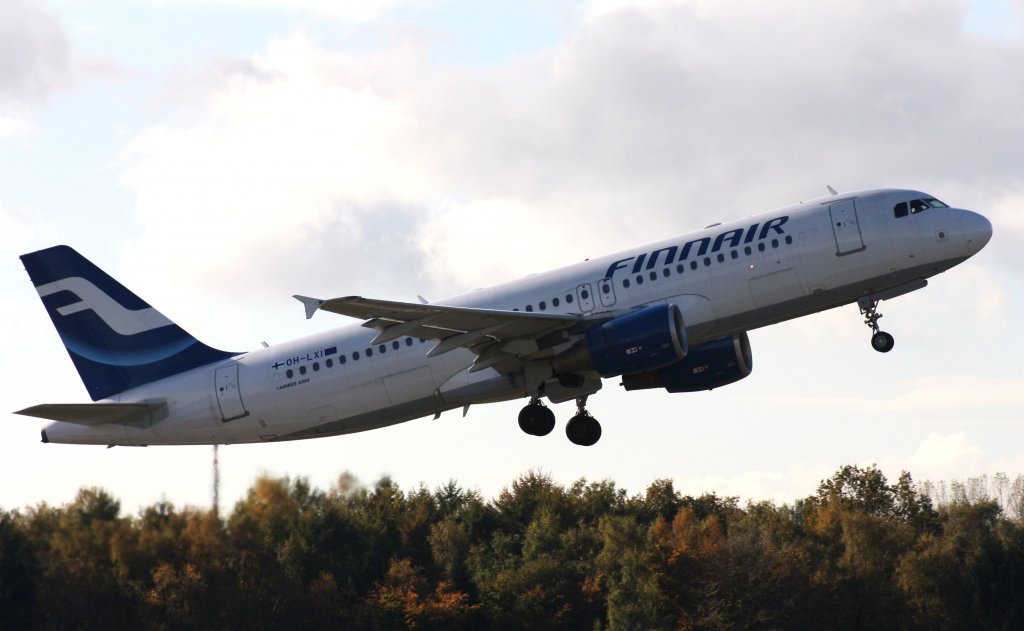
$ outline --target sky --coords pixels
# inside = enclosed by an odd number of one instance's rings
[[[1024,260],[1024,2],[1016,0],[867,0],[843,3],[731,0],[368,0],[352,4],[321,0],[0,0],[0,336],[0,508],[68,503],[82,486],[101,486],[119,498],[128,514],[164,498],[180,506],[208,506],[211,500],[211,447],[113,448],[40,444],[42,421],[7,413],[43,402],[83,402],[89,399],[17,256],[61,242],[73,246],[195,336],[217,348],[251,349],[350,323],[325,312],[308,321],[293,294],[431,301],[826,194],[826,189],[913,188],[988,216],[995,236],[982,253],[932,281],[928,289],[882,304],[882,326],[897,339],[891,354],[875,353],[855,305],[753,331],[754,374],[739,383],[707,393],[623,392],[614,378],[587,405],[605,431],[594,448],[574,447],[562,434],[573,403],[553,406],[560,425],[548,438],[527,437],[515,424],[522,401],[482,406],[360,434],[306,441],[221,447],[221,508],[230,509],[259,475],[304,477],[325,490],[347,471],[368,485],[386,475],[406,489],[455,481],[490,498],[530,469],[562,482],[608,480],[637,493],[657,478],[671,478],[680,492],[793,502],[845,464],[877,465],[891,478],[908,469],[917,480],[960,480],[988,473],[1024,474],[1024,344],[1017,328],[1024,305],[1020,274]]]

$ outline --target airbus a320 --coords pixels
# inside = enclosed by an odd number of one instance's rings
[[[848,304],[856,304],[871,333],[870,343],[877,352],[891,351],[895,338],[879,329],[879,303],[926,287],[929,278],[960,264],[981,250],[992,236],[992,225],[982,214],[951,207],[926,193],[908,190],[870,190],[820,198],[433,303],[391,301],[355,296],[327,299],[298,296],[308,318],[321,311],[360,320],[330,331],[247,352],[226,352],[203,344],[68,246],[55,246],[20,257],[93,402],[39,404],[17,413],[54,421],[42,430],[42,442],[107,445],[231,444],[315,438],[370,430],[473,405],[528,397],[517,419],[521,430],[536,437],[550,434],[557,422],[549,403],[576,402],[564,431],[572,443],[589,447],[598,441],[603,429],[585,406],[607,378],[619,378],[626,390],[662,389],[675,394],[725,386],[752,374],[750,330]]]

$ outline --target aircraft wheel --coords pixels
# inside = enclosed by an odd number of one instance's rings
[[[579,414],[570,419],[566,426],[566,434],[569,440],[573,443],[582,446],[591,446],[597,442],[600,438],[602,433],[601,427],[597,420],[588,415],[583,414]]]
[[[554,413],[549,409],[538,403],[531,403],[524,407],[519,413],[518,422],[521,429],[527,434],[537,436],[543,436],[549,434],[554,427],[555,423]]]
[[[894,347],[894,340],[893,336],[885,332],[879,331],[874,334],[871,339],[872,348],[878,352],[885,353],[889,352]]]
[[[551,409],[543,406],[539,406],[538,412],[537,410],[535,431],[534,435],[539,436],[549,435],[554,428],[556,423],[555,415]]]

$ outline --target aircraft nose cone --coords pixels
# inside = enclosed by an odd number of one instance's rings
[[[964,211],[961,221],[961,225],[966,244],[972,255],[982,249],[990,240],[993,233],[992,224],[987,218],[980,214],[970,211]]]

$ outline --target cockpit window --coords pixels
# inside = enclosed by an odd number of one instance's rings
[[[894,214],[896,218],[908,216],[908,210],[910,214],[916,214],[924,211],[930,208],[948,208],[946,204],[934,198],[924,198],[912,200],[908,202],[901,202],[895,205],[894,210]]]

